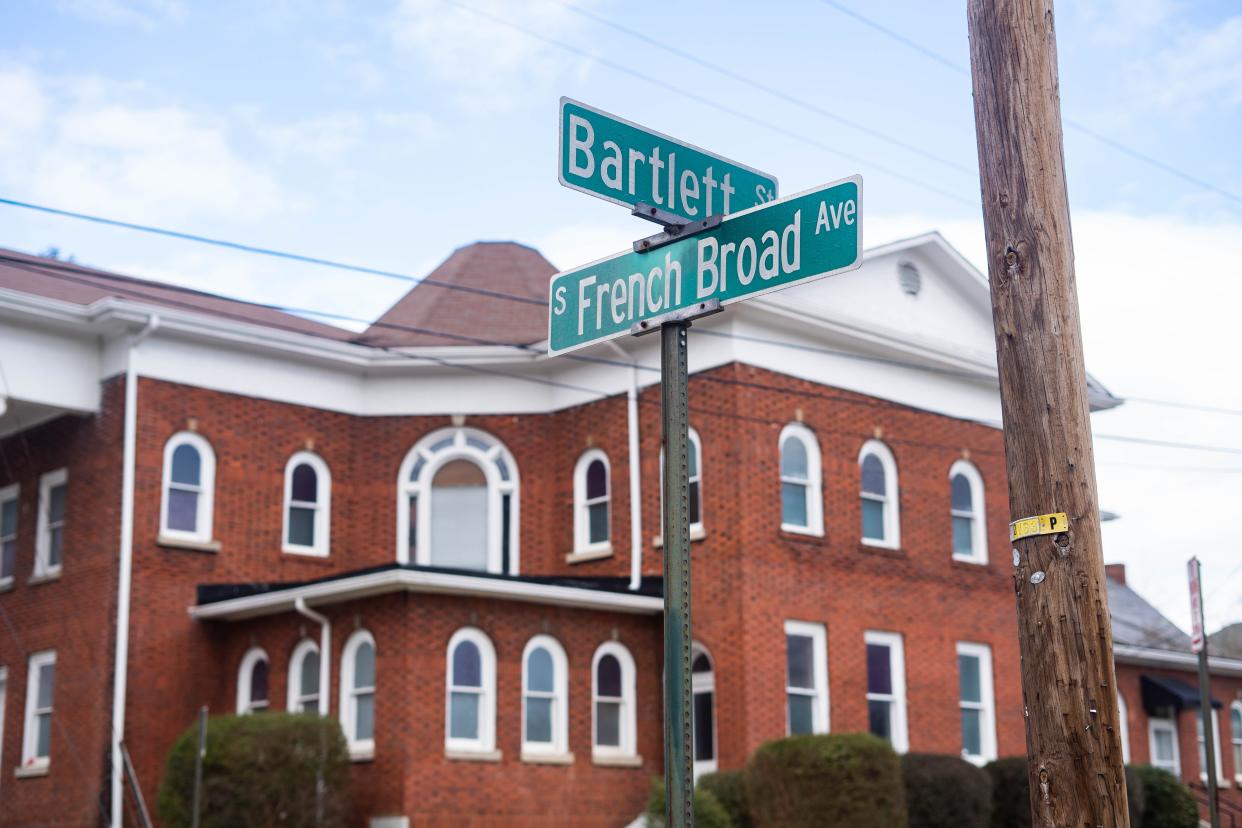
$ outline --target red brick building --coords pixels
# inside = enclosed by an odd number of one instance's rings
[[[0,255],[0,825],[93,825],[121,820],[121,744],[127,749],[148,802],[154,801],[169,748],[205,704],[215,713],[314,709],[340,718],[353,760],[351,781],[357,825],[626,825],[642,810],[651,777],[662,773],[658,344],[643,338],[551,361],[542,355],[550,265],[530,247],[494,242],[460,249],[365,332],[356,334],[272,309],[8,252]],[[790,732],[876,730],[901,750],[963,754],[978,762],[1024,751],[1002,445],[986,281],[935,233],[870,251],[860,271],[754,300],[696,325],[690,339],[697,769],[737,768],[760,743]],[[1118,671],[1134,759],[1147,756],[1144,680],[1189,669],[1138,643]],[[1239,696],[1240,663],[1220,661],[1222,712]],[[1191,717],[1180,716],[1181,772],[1193,776]],[[1220,716],[1225,777],[1239,773],[1229,724]],[[1096,407],[1120,402],[1093,384]]]

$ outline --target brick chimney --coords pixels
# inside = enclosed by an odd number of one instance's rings
[[[1118,584],[1124,586],[1126,583],[1126,571],[1124,563],[1105,564],[1106,576]]]

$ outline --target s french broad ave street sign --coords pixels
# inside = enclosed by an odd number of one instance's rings
[[[862,176],[855,176],[727,216],[714,228],[646,252],[626,252],[554,275],[550,282],[549,355],[554,356],[630,333],[633,324],[716,299],[725,305],[859,267],[862,261]]]
[[[568,98],[561,98],[558,177],[562,185],[632,209],[639,203],[656,208],[688,222],[741,211],[776,198],[778,193],[776,178]]]

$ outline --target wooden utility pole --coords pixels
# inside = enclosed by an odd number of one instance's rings
[[[1126,828],[1129,824],[1119,726],[1112,639],[1103,562],[1085,367],[1083,357],[1064,166],[1052,0],[967,0],[976,126],[987,253],[996,340],[1014,542],[1013,553],[1033,825],[1039,828]]]

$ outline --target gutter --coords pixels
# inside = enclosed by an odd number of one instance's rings
[[[152,313],[141,330],[134,337],[127,348],[123,437],[123,459],[115,654],[113,673],[113,694],[111,764],[111,802],[110,825],[116,828],[122,825],[123,803],[122,744],[125,732],[130,612],[132,586],[137,412],[137,349],[160,325],[160,315]]]
[[[296,612],[319,624],[321,628],[319,692],[317,702],[319,716],[328,716],[330,686],[331,642],[331,623],[327,617],[308,608],[304,598],[299,596],[294,600],[294,608]]]
[[[641,582],[642,557],[643,551],[640,452],[640,442],[638,408],[639,365],[637,359],[611,340],[606,343],[631,365],[630,383],[627,390],[627,417],[631,541],[631,578],[629,587],[632,591],[639,589]]]
[[[1176,651],[1130,645],[1114,644],[1114,660],[1119,663],[1147,666],[1192,670],[1198,670],[1198,656],[1190,652]],[[1208,661],[1211,673],[1218,675],[1242,676],[1242,659],[1211,656]]]

